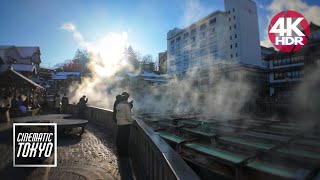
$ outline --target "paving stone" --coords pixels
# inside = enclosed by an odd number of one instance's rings
[[[93,179],[121,179],[118,169],[118,160],[116,152],[116,148],[112,141],[112,137],[100,129],[96,125],[88,123],[85,132],[81,138],[71,134],[67,136],[61,136],[58,140],[58,167],[54,168],[12,168],[12,126],[5,128],[1,127],[0,132],[0,140],[5,139],[9,141],[7,142],[0,141],[0,177],[4,177],[4,179],[47,179],[51,180],[62,179],[78,180]],[[5,135],[8,137],[4,137],[4,131],[11,131]],[[48,159],[45,161],[50,161],[53,159]]]

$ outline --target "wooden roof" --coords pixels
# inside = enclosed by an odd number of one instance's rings
[[[44,88],[36,83],[34,82],[30,79],[17,72],[12,69],[10,69],[5,72],[1,74],[0,75],[0,88],[15,87],[29,87],[35,89],[40,89],[44,90]]]

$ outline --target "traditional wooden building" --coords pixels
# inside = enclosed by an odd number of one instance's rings
[[[268,90],[268,96],[264,100],[266,111],[271,112],[276,111],[280,113],[286,113],[292,104],[292,103],[299,95],[297,91],[300,84],[305,82],[306,78],[313,73],[315,69],[319,68],[320,62],[320,27],[312,23],[311,22],[310,27],[311,33],[307,44],[301,49],[297,51],[289,53],[281,52],[276,52],[272,54],[266,56],[265,59],[268,63],[267,78],[267,82],[266,87]]]
[[[40,57],[41,53],[39,47],[22,47],[16,46],[10,45],[12,46],[0,46],[0,72],[2,72],[6,71],[10,68],[29,78],[35,78],[35,77],[38,73],[40,69],[41,58]]]

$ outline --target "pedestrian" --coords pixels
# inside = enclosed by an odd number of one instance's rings
[[[117,110],[116,116],[118,129],[117,134],[117,139],[116,143],[118,152],[120,156],[128,156],[128,149],[129,137],[130,133],[131,125],[134,120],[131,115],[131,110],[129,102],[128,104],[128,99],[130,95],[128,93],[124,92],[121,96],[121,100],[119,104],[116,107],[116,112]]]
[[[87,108],[88,97],[87,99],[85,95],[83,95],[79,100],[78,104],[76,105],[78,105],[79,113],[79,117],[84,119],[85,117],[85,112]]]
[[[68,98],[66,92],[62,98],[62,113],[67,113],[67,109],[69,102]]]
[[[116,108],[119,103],[120,103],[121,99],[121,95],[117,95],[116,98],[116,99],[113,106],[113,120],[116,124],[117,121],[116,116],[117,113]]]
[[[60,113],[61,103],[61,99],[59,94],[56,94],[55,99],[55,109],[56,113]]]
[[[12,95],[6,94],[5,96],[0,98],[0,123],[1,121],[10,122],[10,119],[9,110],[11,107],[11,103]]]

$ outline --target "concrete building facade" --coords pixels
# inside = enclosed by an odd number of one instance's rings
[[[189,26],[183,29],[175,28],[167,33],[167,39],[168,67],[167,71],[169,76],[182,76],[187,72],[195,69],[196,71],[223,63],[235,63],[246,64],[260,67],[262,65],[257,13],[256,4],[251,0],[225,0],[225,11],[216,11],[203,18]]]
[[[166,74],[167,72],[167,51],[163,52],[160,52],[158,55],[158,59],[159,65],[158,63],[159,69],[160,74]]]

